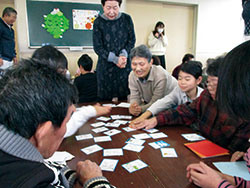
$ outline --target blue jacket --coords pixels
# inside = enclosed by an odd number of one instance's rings
[[[0,20],[0,58],[1,58],[8,61],[12,61],[15,56],[16,58],[15,45],[14,34],[14,30],[7,25],[2,19],[1,17]]]

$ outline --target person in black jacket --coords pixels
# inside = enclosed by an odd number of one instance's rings
[[[13,61],[15,63],[17,63],[16,53],[15,48],[15,44],[14,31],[12,28],[13,24],[16,20],[17,16],[17,14],[16,10],[11,7],[8,7],[4,9],[2,14],[2,18],[0,18],[0,69],[3,70],[4,70],[13,65]]]
[[[96,74],[92,72],[91,73],[93,63],[92,59],[87,54],[83,54],[79,59],[78,61],[78,65],[81,73],[80,76],[76,77],[74,81],[74,85],[77,87],[78,91],[79,99],[79,103],[92,102],[96,102],[97,100],[97,81]]]

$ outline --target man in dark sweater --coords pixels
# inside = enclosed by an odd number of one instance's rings
[[[81,73],[80,76],[76,77],[74,81],[74,85],[77,87],[79,96],[79,103],[92,102],[96,102],[97,100],[97,81],[96,74],[91,72],[93,63],[92,59],[86,54],[84,54],[79,58],[78,63],[78,65]]]
[[[8,8],[5,8],[2,14],[2,18],[0,18],[0,69],[4,70],[13,65],[13,63],[16,63],[17,61],[16,57],[15,46],[14,31],[12,28],[13,24],[16,20],[17,14],[16,10],[10,7],[6,7]]]
[[[100,168],[97,164],[87,160],[83,162],[81,161],[77,163],[76,171],[69,169],[66,165],[62,165],[44,160],[50,157],[57,150],[63,139],[66,129],[66,124],[75,110],[73,102],[77,100],[76,89],[64,76],[53,69],[34,60],[22,60],[18,66],[8,70],[0,81],[0,183],[1,187],[15,187],[24,188],[43,187],[50,188],[55,187],[66,188],[83,186],[87,188],[98,188],[103,187],[108,188],[112,187],[106,178],[102,176],[102,172]]]

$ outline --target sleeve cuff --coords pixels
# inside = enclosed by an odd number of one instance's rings
[[[92,187],[90,188],[98,187],[98,185],[102,185],[102,186],[107,188],[111,187],[109,182],[108,181],[105,177],[101,176],[102,177],[97,177],[90,179],[86,182],[84,184],[83,188],[88,188]]]
[[[110,62],[114,62],[112,63],[117,64],[118,62],[118,57],[114,54],[116,53],[110,52],[109,51],[108,60]]]
[[[128,54],[126,50],[124,49],[120,52],[119,56],[125,56],[127,59],[128,55]]]

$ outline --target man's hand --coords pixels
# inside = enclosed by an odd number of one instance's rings
[[[17,65],[17,58],[15,57],[14,56],[13,61],[14,65]]]
[[[140,129],[144,128],[148,130],[148,129],[152,129],[153,128],[157,125],[157,121],[156,117],[155,117],[142,121],[138,122],[134,121],[133,124],[128,125],[132,128],[136,129]]]
[[[116,65],[120,68],[125,68],[127,63],[127,58],[124,56],[119,56],[118,63]]]
[[[107,114],[111,112],[112,108],[113,107],[107,106],[101,106],[98,102],[97,104],[93,106],[95,108],[97,116],[99,116]]]
[[[3,64],[3,60],[4,59],[0,58],[0,68]]]
[[[142,111],[141,107],[135,102],[131,104],[129,108],[129,113],[135,116],[138,116]]]
[[[102,172],[100,167],[95,163],[90,161],[91,160],[88,160],[84,161],[80,161],[77,163],[76,172],[78,179],[82,185],[88,180],[93,178],[102,176]]]

